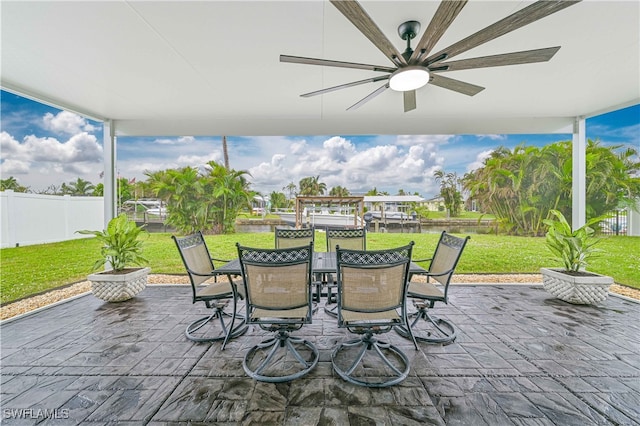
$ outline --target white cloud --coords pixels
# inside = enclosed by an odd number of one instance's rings
[[[216,151],[202,155],[180,155],[176,160],[178,167],[187,167],[185,166],[198,167],[204,165],[210,161],[214,161],[219,162],[223,160],[221,152]]]
[[[491,154],[494,150],[488,150],[478,153],[475,160],[467,166],[467,171],[473,171],[483,167],[484,160],[486,160]]]
[[[405,146],[418,145],[428,145],[433,146],[447,143],[456,137],[455,135],[398,135],[396,138],[395,144]]]
[[[494,140],[498,141],[503,140],[507,140],[507,136],[506,135],[496,134],[490,134],[486,135],[476,135],[476,136],[479,140],[486,139]]]
[[[82,162],[101,162],[103,158],[103,154],[102,146],[98,144],[96,137],[85,132],[73,136],[66,142],[61,142],[54,138],[39,138],[32,135],[26,137],[22,147],[33,161],[65,163]]]
[[[0,174],[5,177],[13,175],[21,175],[29,173],[30,169],[30,163],[24,161],[8,159],[3,161],[0,165]]]
[[[5,159],[8,155],[12,155],[17,156],[21,151],[21,147],[19,142],[12,136],[3,130],[0,134],[0,151]]]
[[[183,137],[173,138],[161,138],[154,140],[154,142],[159,144],[166,145],[184,145],[193,143],[197,140],[192,136],[181,136]]]
[[[300,141],[292,143],[290,148],[292,154],[297,155],[304,154],[307,149],[307,144],[305,140]]]
[[[94,126],[89,123],[82,117],[74,113],[66,111],[62,111],[55,115],[51,113],[46,113],[43,118],[43,127],[48,130],[58,134],[64,133],[69,134],[74,134],[82,132],[91,132],[96,130]]]

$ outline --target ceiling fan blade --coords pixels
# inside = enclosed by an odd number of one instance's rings
[[[444,67],[448,67],[445,71],[456,71],[476,68],[493,67],[549,61],[557,52],[560,48],[560,46],[555,47],[495,55],[448,62],[439,63]],[[432,71],[437,72],[437,70]]]
[[[366,64],[320,59],[286,55],[280,55],[280,62],[295,63],[312,65],[316,65],[337,67],[359,69],[375,71],[387,72],[391,73],[397,69],[389,67]]]
[[[407,91],[403,92],[404,104],[404,112],[408,112],[412,110],[416,109],[416,91],[414,90],[409,90],[411,91]]]
[[[436,74],[432,74],[429,84],[430,84],[471,96],[475,95],[484,89],[484,87],[479,86],[457,80],[445,77],[441,75]]]
[[[375,82],[389,79],[389,76],[381,76],[377,77],[366,79],[344,84],[323,89],[317,91],[306,93],[299,96],[303,97],[310,97],[323,94],[342,89],[352,87],[363,84]]]
[[[379,28],[357,1],[353,0],[331,0],[331,3],[364,35],[396,65],[407,65],[406,60]]]
[[[580,2],[582,0],[556,0],[552,1],[544,0],[540,0],[485,28],[446,48],[431,55],[421,62],[426,63],[441,55],[446,54],[446,58],[451,58],[501,36],[559,11]]]
[[[466,4],[467,0],[459,1],[442,1],[439,6],[436,12],[415,48],[415,49],[409,61],[410,65],[418,62],[420,56],[428,55],[433,48]]]
[[[373,92],[368,95],[364,98],[359,101],[348,108],[347,107],[347,111],[352,110],[354,110],[358,108],[375,97],[377,96],[388,88],[388,83],[386,83],[386,84],[377,89]]]

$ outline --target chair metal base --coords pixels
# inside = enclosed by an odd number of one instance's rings
[[[335,318],[337,318],[338,313],[337,312],[337,299],[336,301],[337,295],[333,295],[332,288],[334,286],[328,286],[327,291],[327,300],[326,300],[324,309],[325,313]],[[331,307],[327,306],[329,305],[333,305]]]
[[[397,347],[387,342],[381,341],[374,337],[372,333],[366,333],[360,338],[341,343],[332,353],[332,363],[334,371],[345,381],[358,385],[369,387],[388,387],[401,382],[408,376],[410,369],[410,363],[408,357]],[[359,347],[357,354],[346,368],[342,368],[338,359],[342,353],[346,352],[346,348]],[[362,361],[367,353],[372,353],[382,361],[382,365],[374,365],[373,360]],[[391,357],[397,358],[396,363],[392,362]]]
[[[227,313],[223,311],[224,306],[220,307],[216,307],[211,315],[203,317],[191,323],[186,327],[185,336],[190,340],[196,342],[212,342],[225,340],[223,349],[229,339],[243,335],[248,329],[243,316],[236,315],[234,320],[233,315]],[[217,319],[220,324],[214,324]],[[230,318],[226,322],[225,318]],[[209,327],[204,327],[209,324]]]
[[[317,365],[319,358],[319,352],[313,343],[304,339],[292,336],[285,330],[279,330],[276,335],[263,341],[249,350],[243,360],[243,368],[247,375],[254,379],[259,381],[275,383],[291,381],[307,374]],[[300,346],[308,352],[306,358],[294,345]]]
[[[450,321],[429,315],[427,304],[416,304],[418,310],[408,315],[409,318],[413,318],[409,326],[415,339],[421,342],[447,344],[453,343],[457,336],[457,331],[454,326]],[[397,333],[406,338],[410,338],[410,334],[406,328],[397,326],[395,329]],[[419,325],[420,320],[424,320],[424,326]]]

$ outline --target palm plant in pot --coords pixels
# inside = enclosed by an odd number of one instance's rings
[[[602,251],[594,246],[599,241],[594,237],[595,231],[591,226],[601,221],[603,217],[593,218],[574,232],[562,212],[555,210],[549,211],[555,218],[547,219],[543,221],[549,228],[546,234],[546,245],[555,258],[563,264],[564,269],[541,268],[544,288],[555,296],[570,303],[579,304],[593,304],[603,301],[608,295],[608,290],[613,281],[613,278],[586,271],[589,261]]]
[[[96,297],[109,302],[117,302],[130,299],[144,289],[147,283],[147,278],[150,268],[146,267],[133,268],[129,265],[141,266],[149,262],[142,256],[143,248],[139,237],[148,232],[133,221],[128,220],[124,213],[110,220],[105,230],[101,231],[82,230],[77,232],[81,234],[93,235],[104,244],[101,248],[101,256],[95,263],[92,269],[97,270],[105,266],[109,269],[102,272],[89,275],[88,279],[92,284],[92,292]]]

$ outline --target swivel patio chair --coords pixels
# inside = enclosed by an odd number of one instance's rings
[[[311,286],[313,243],[306,246],[281,249],[262,249],[237,246],[246,295],[246,321],[274,334],[249,349],[243,360],[243,367],[248,376],[260,381],[271,382],[285,382],[304,376],[316,366],[319,357],[318,350],[312,342],[290,334],[312,322],[312,305]]]
[[[307,246],[314,241],[314,237],[315,233],[313,228],[296,229],[282,228],[276,228],[274,232],[275,234],[275,248],[278,249],[294,247]]]
[[[430,343],[451,343],[457,338],[457,332],[452,322],[432,315],[428,311],[438,302],[448,303],[448,292],[451,279],[466,244],[470,237],[460,238],[447,233],[443,230],[432,258],[428,259],[415,260],[415,262],[430,261],[429,268],[422,276],[426,277],[426,282],[420,282],[412,278],[408,289],[408,297],[412,299],[414,305],[417,310],[408,316],[412,320],[408,327],[397,327],[396,332],[405,337],[409,337],[411,333],[417,340]],[[429,280],[434,279],[443,288],[441,289]]]
[[[366,250],[366,228],[345,228],[341,229],[327,229],[326,235],[327,245],[327,252],[335,252],[337,245],[344,249],[359,250]],[[337,316],[337,308],[335,291],[338,285],[331,274],[328,274],[323,280],[327,287],[327,297],[325,307],[325,312],[333,317]]]
[[[315,231],[313,227],[309,228],[300,229],[280,228],[275,228],[275,248],[278,249],[294,247],[306,246],[313,242],[314,244]],[[315,302],[320,302],[322,282],[322,277],[315,277],[313,285],[316,290],[313,297]]]
[[[337,247],[337,275],[338,281],[337,304],[338,327],[346,328],[349,332],[359,334],[360,338],[343,342],[332,352],[332,365],[337,374],[348,382],[369,387],[387,387],[401,382],[407,377],[410,370],[410,363],[406,354],[399,348],[390,343],[379,340],[376,335],[389,332],[396,326],[407,326],[406,298],[407,284],[413,241],[409,245],[392,249],[373,251],[344,250]],[[417,344],[414,339],[414,345],[417,351]]]
[[[237,315],[237,300],[243,297],[242,290],[237,288],[232,282],[218,282],[215,270],[214,261],[227,262],[220,259],[215,259],[211,257],[202,233],[199,231],[193,234],[182,237],[171,236],[175,242],[190,280],[192,291],[192,303],[203,302],[207,308],[212,309],[212,314],[195,320],[186,327],[185,334],[188,339],[197,342],[210,342],[224,340],[222,350],[226,345],[229,339],[245,334],[247,328],[241,315]],[[224,312],[230,301],[234,309],[231,314]],[[237,318],[241,318],[240,322],[236,323]]]

